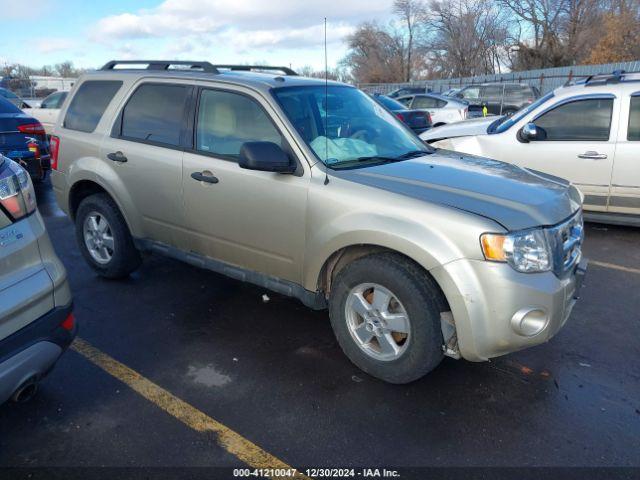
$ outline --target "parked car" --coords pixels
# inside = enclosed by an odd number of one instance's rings
[[[37,107],[24,107],[23,111],[35,118],[42,124],[47,134],[51,134],[51,132],[59,114],[62,105],[68,94],[68,92],[55,92],[46,97]]]
[[[4,88],[0,88],[0,98],[5,99],[14,105],[18,108],[27,108],[30,106],[24,100],[17,95],[10,91]]]
[[[557,89],[511,117],[475,120],[435,129],[422,135],[423,139],[438,147],[476,155],[486,156],[568,179],[585,194],[584,204],[590,218],[609,222],[640,223],[640,170],[637,165],[640,149],[640,74],[617,74],[593,77],[585,82]]]
[[[417,134],[423,133],[432,127],[432,121],[429,113],[422,110],[409,110],[401,103],[385,95],[375,94],[372,97],[376,102],[388,109],[399,119],[412,129]]]
[[[429,90],[423,86],[422,87],[416,86],[414,87],[405,87],[399,88],[390,92],[387,96],[394,99],[402,96],[419,93],[425,93]]]
[[[0,98],[0,154],[13,159],[26,169],[34,180],[39,181],[44,179],[50,166],[49,146],[44,129],[38,120],[25,113],[13,104],[3,98]]]
[[[58,359],[74,338],[77,330],[72,313],[72,302],[65,269],[55,253],[36,205],[35,191],[26,171],[15,162],[0,155],[0,404],[11,398],[17,401],[25,401],[34,394],[41,379],[49,373]]]
[[[450,123],[454,123],[469,118],[469,104],[461,100],[430,93],[428,94],[419,94],[400,97],[398,101],[410,109],[429,112],[432,122],[435,127]],[[476,108],[470,116],[475,116],[475,112],[480,112],[481,115],[480,109]]]
[[[87,262],[101,277],[122,278],[139,268],[142,251],[166,255],[297,298],[313,309],[327,309],[339,344],[354,364],[374,376],[393,383],[407,383],[435,368],[444,356],[480,361],[547,341],[565,324],[574,305],[584,271],[581,248],[583,238],[581,200],[578,190],[566,182],[501,162],[439,151],[423,143],[390,113],[357,88],[344,84],[284,75],[220,69],[206,62],[145,61],[109,62],[103,69],[83,75],[64,105],[52,136],[54,170],[51,177],[58,203],[74,220],[79,248]]]
[[[486,106],[489,114],[496,115],[511,115],[522,108],[534,102],[540,95],[538,88],[527,84],[511,83],[486,83],[484,84],[467,86],[455,94],[456,98],[466,100],[471,105]]]

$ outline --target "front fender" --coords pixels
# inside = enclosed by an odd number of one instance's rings
[[[312,236],[308,238],[303,278],[305,289],[312,291],[317,290],[319,277],[325,262],[336,252],[347,247],[361,245],[370,245],[382,247],[398,252],[410,258],[427,270],[462,257],[462,253],[451,240],[436,231],[409,219],[362,212],[341,215],[328,222]]]

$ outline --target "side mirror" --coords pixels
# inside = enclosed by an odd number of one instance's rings
[[[465,96],[461,93],[456,93],[455,96],[456,98],[463,99],[464,97]]]
[[[244,169],[282,173],[294,173],[296,170],[296,165],[282,149],[280,146],[272,142],[245,142],[241,147],[239,154],[239,166]]]
[[[537,126],[532,122],[524,125],[518,133],[518,138],[521,142],[526,143],[531,142],[529,141],[543,140],[546,138],[546,134],[543,129]]]

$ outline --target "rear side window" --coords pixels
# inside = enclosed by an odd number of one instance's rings
[[[196,133],[196,150],[223,156],[237,157],[244,142],[262,141],[271,142],[284,147],[284,142],[279,132],[260,105],[246,96],[234,93],[214,90],[203,90],[201,96],[198,111]]]
[[[640,141],[640,95],[635,96],[631,97],[630,112],[628,130],[628,135],[627,139],[631,141]]]
[[[613,99],[585,99],[561,105],[537,118],[535,124],[544,129],[547,135],[547,140],[581,141],[585,140],[598,141],[605,141],[609,140],[613,103]]]
[[[428,97],[417,96],[412,104],[412,108],[422,109],[425,108],[433,108],[437,107],[438,102],[436,98]]]
[[[121,137],[135,140],[139,140],[173,146],[179,146],[189,88],[188,86],[174,85],[145,84],[139,87],[130,98],[123,111],[122,118]]]
[[[64,128],[85,132],[93,132],[98,124],[108,105],[122,85],[122,81],[87,81],[82,84],[74,96],[66,114],[63,124]]]

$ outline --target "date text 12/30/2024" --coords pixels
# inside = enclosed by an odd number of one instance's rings
[[[314,478],[400,478],[401,476],[397,470],[382,468],[361,468],[357,469],[351,468],[305,468],[300,470],[292,468],[280,469],[256,469],[242,468],[233,470],[233,474],[234,478],[297,478],[301,475]]]

